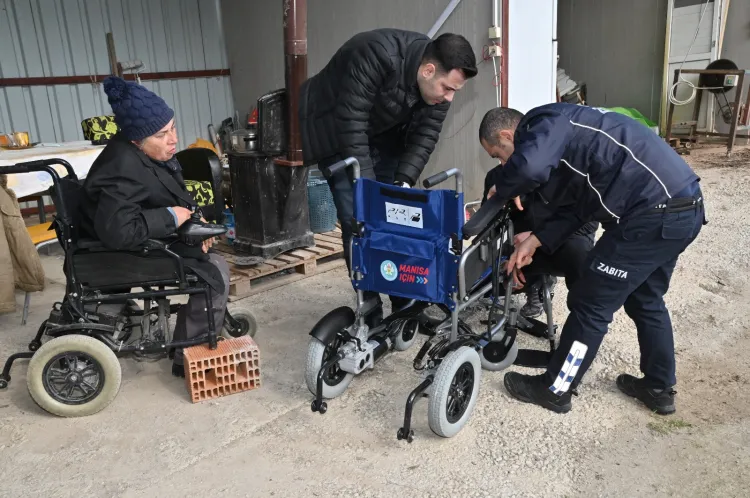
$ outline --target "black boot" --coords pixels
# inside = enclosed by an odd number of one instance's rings
[[[617,377],[616,382],[618,388],[625,394],[641,401],[651,410],[656,413],[662,415],[667,415],[675,413],[676,409],[674,400],[676,392],[672,388],[660,389],[656,389],[650,388],[645,385],[644,380],[627,374],[622,374]]]
[[[173,363],[172,368],[172,375],[179,378],[184,378],[185,376],[184,365],[180,365],[176,364]]]
[[[373,329],[381,324],[383,320],[383,313],[382,304],[379,304],[376,308],[372,309],[365,317],[365,322],[369,329]]]
[[[523,402],[535,404],[557,413],[567,413],[572,407],[570,391],[559,396],[554,394],[549,388],[549,383],[544,380],[544,374],[536,376],[525,375],[515,372],[508,372],[504,378],[504,385],[509,394],[515,398]]]

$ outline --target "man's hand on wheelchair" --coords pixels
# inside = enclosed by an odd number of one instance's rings
[[[524,209],[521,202],[520,196],[515,196],[514,201],[515,205],[519,211],[523,211]],[[488,200],[493,196],[494,196],[496,192],[496,188],[493,184],[490,188],[487,195],[486,200]]]
[[[216,240],[216,238],[213,238],[203,241],[202,246],[202,252],[207,253],[210,248],[215,244]],[[208,223],[206,219],[202,217],[201,216],[201,221],[204,223]]]
[[[505,271],[509,274],[513,273],[515,283],[519,284],[521,281],[518,277],[521,268],[532,263],[534,254],[537,248],[541,246],[541,244],[536,236],[532,234],[528,234],[520,243],[515,244],[515,249],[510,258]],[[525,232],[519,235],[519,236],[527,234]]]
[[[515,235],[513,243],[514,243],[514,247],[517,247],[527,239],[532,233],[531,231],[526,231]]]

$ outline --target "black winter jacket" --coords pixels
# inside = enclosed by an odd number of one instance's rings
[[[79,212],[82,235],[101,241],[104,246],[113,250],[135,250],[148,239],[164,239],[175,234],[177,229],[174,218],[167,208],[177,206],[195,210],[196,202],[185,186],[179,165],[173,170],[151,159],[130,142],[118,135],[111,140],[94,162],[86,178],[80,201]],[[217,267],[208,261],[208,256],[197,247],[189,247],[180,242],[173,242],[170,246],[171,250],[182,257],[186,267],[205,281],[217,292],[224,292],[223,279]],[[154,257],[164,257],[155,252]]]
[[[173,173],[147,156],[134,145],[126,140],[116,137],[108,143],[92,165],[84,184],[85,194],[81,200],[82,226],[86,233],[99,240],[110,249],[125,250],[136,248],[150,238],[161,239],[175,233],[176,229],[174,219],[167,207],[180,206],[191,209],[197,206],[192,196],[186,189],[180,171]]]
[[[556,193],[550,190],[547,186],[543,186],[527,194],[521,194],[523,211],[518,211],[514,206],[511,216],[516,234],[526,231],[535,231],[542,227],[545,220],[551,217],[559,209],[564,209],[569,205],[577,202],[575,197],[584,186],[582,181],[577,185],[566,185],[567,192]],[[503,166],[498,166],[488,172],[485,178],[482,205],[486,201],[486,197],[491,187],[497,183],[495,179]],[[599,222],[589,222],[582,224],[573,235],[593,237],[599,227]]]
[[[400,157],[395,179],[414,186],[434,149],[450,104],[427,105],[421,97],[417,84],[417,72],[429,38],[419,33],[394,29],[379,29],[355,35],[342,46],[320,72],[304,82],[301,88],[299,114],[304,162],[309,165],[333,156],[356,157],[360,164],[363,177],[375,179],[369,146],[376,142],[379,149],[388,148],[390,153]]]

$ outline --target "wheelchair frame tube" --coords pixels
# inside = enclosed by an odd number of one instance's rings
[[[340,161],[336,162],[327,168],[330,175],[332,175],[336,173],[340,170],[350,166],[354,167],[353,168],[353,177],[355,181],[360,178],[360,166],[358,160],[354,157],[350,157]]]
[[[64,166],[67,172],[69,179],[76,180],[78,179],[70,163],[62,159],[56,158],[37,160],[19,163],[9,166],[0,167],[0,174],[19,174],[35,172],[47,172],[52,178],[53,186],[59,187],[60,177],[56,170],[52,166],[58,164]],[[58,214],[63,218],[67,218],[67,209],[63,198],[59,195],[59,206],[57,206]]]

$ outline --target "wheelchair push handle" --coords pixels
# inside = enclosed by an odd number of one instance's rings
[[[354,157],[350,157],[340,161],[336,162],[327,168],[330,175],[333,175],[339,171],[351,166],[354,168],[353,179],[360,179],[360,166],[358,160]]]
[[[449,178],[455,176],[456,180],[456,190],[459,194],[463,192],[463,185],[462,174],[460,170],[456,168],[452,168],[450,169],[433,175],[423,181],[423,186],[428,189],[433,187],[445,181]]]
[[[52,166],[58,164],[62,165],[66,170],[69,179],[77,180],[77,177],[70,163],[60,158],[52,158],[48,159],[36,160],[18,163],[8,166],[0,167],[0,174],[19,174],[43,171],[49,173],[52,177],[54,182],[59,179],[59,176]]]

